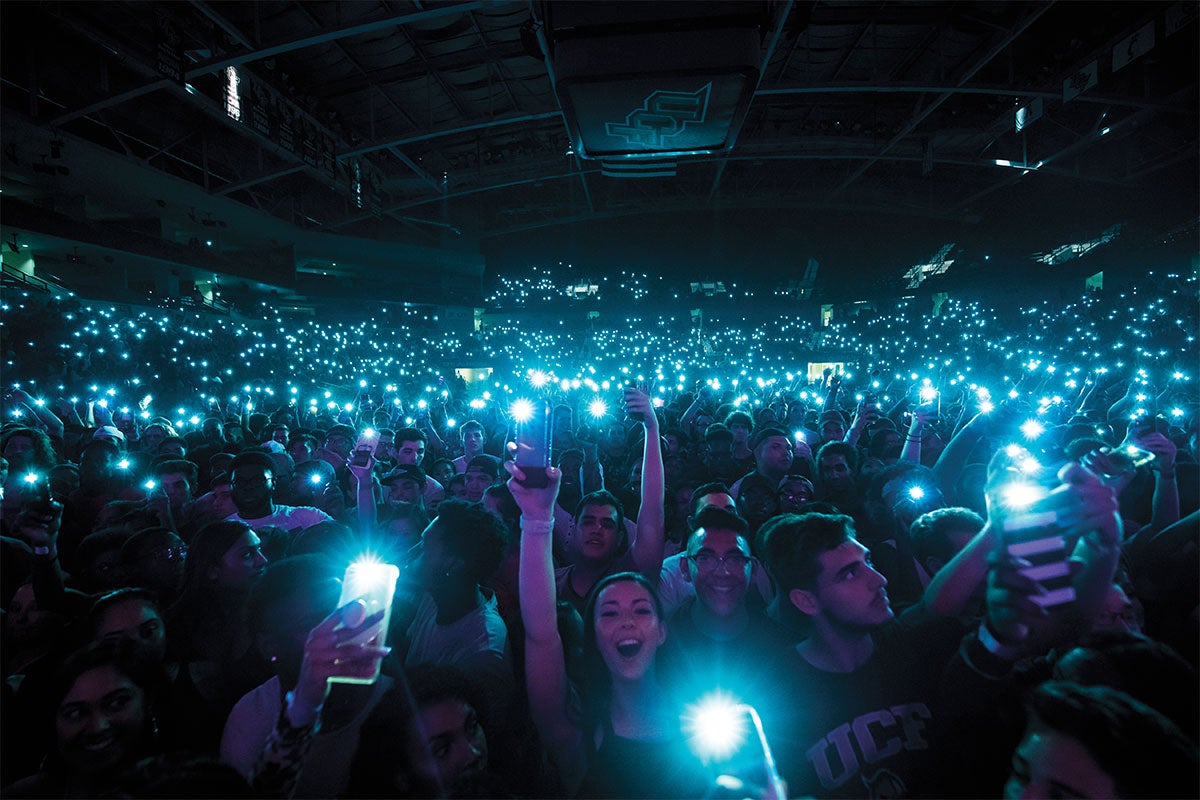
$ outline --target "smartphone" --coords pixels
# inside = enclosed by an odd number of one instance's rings
[[[517,450],[516,463],[526,477],[522,485],[531,488],[543,488],[549,485],[546,469],[551,466],[551,405],[544,399],[532,401],[533,410],[528,419],[516,421],[516,434]]]
[[[338,603],[339,608],[357,600],[365,604],[367,618],[382,611],[383,615],[379,622],[370,626],[348,641],[361,644],[382,645],[388,630],[396,583],[399,576],[399,569],[395,565],[369,561],[355,561],[349,565],[344,575],[341,596]],[[373,676],[369,678],[361,677],[329,677],[331,683],[370,684],[377,680],[380,672],[381,660],[376,662]]]
[[[1156,456],[1153,452],[1146,450],[1135,445],[1130,444],[1119,448],[1117,451],[1129,457],[1132,461],[1135,468],[1139,468],[1148,465],[1154,461]],[[1112,452],[1111,448],[1102,448],[1102,452]]]
[[[644,412],[628,412],[628,418],[635,421],[642,422],[644,421]],[[638,393],[637,389],[632,387],[628,387],[623,391],[626,399],[626,405],[628,405],[628,400],[630,396]]]
[[[32,512],[45,515],[52,513],[53,507],[47,477],[34,473],[29,473],[23,482],[21,498],[23,508]]]
[[[359,436],[351,455],[351,465],[359,467],[366,467],[379,439],[379,432],[371,428],[366,428]]]
[[[1047,609],[1073,602],[1077,598],[1071,580],[1067,543],[1053,511],[1041,512],[1031,510],[1017,512],[1005,517],[1001,526],[1002,546],[1009,555],[1029,561],[1031,566],[1021,570],[1021,574],[1041,584],[1046,593],[1029,598],[1035,603]]]

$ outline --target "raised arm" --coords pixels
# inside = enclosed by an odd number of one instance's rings
[[[14,400],[24,404],[29,414],[40,422],[46,433],[53,438],[60,440],[64,433],[64,422],[51,411],[44,400],[37,400],[21,389],[14,389],[13,394]]]
[[[553,510],[561,480],[561,472],[556,468],[548,468],[549,486],[538,489],[523,486],[524,475],[512,460],[504,464],[511,477],[508,484],[515,501],[521,510],[521,538],[519,580],[519,605],[525,633],[525,673],[531,713],[543,741],[549,747],[570,794],[581,783],[586,768],[581,732],[568,715],[569,692],[562,641],[557,626],[556,591],[552,555]]]
[[[649,395],[640,391],[627,391],[624,399],[631,415],[641,414],[645,432],[642,475],[641,480],[641,504],[638,516],[637,534],[631,545],[631,555],[640,572],[653,582],[658,580],[662,568],[665,534],[664,505],[665,486],[664,469],[658,420]]]
[[[352,476],[352,481],[356,486],[356,514],[359,524],[360,533],[365,536],[375,536],[377,524],[377,512],[374,489],[375,484],[374,471],[375,460],[373,456],[368,458],[367,464],[360,467],[352,463],[348,464],[348,469]]]
[[[1152,502],[1152,514],[1149,527],[1151,535],[1155,534],[1178,521],[1181,513],[1179,492],[1175,474],[1177,447],[1172,441],[1161,433],[1153,432],[1136,438],[1133,443],[1138,446],[1155,454],[1155,460],[1149,465],[1154,474],[1155,485]]]
[[[911,425],[905,435],[905,442],[903,450],[900,456],[900,461],[920,464],[922,441],[925,430],[934,412],[927,406],[919,406],[913,411]]]
[[[929,614],[935,616],[958,616],[966,612],[976,589],[986,582],[989,568],[989,557],[1000,546],[996,527],[989,521],[981,531],[932,578],[923,595],[924,604]]]
[[[853,420],[844,437],[843,441],[853,447],[857,447],[859,439],[866,428],[880,417],[880,413],[875,402],[868,403],[864,400],[857,405]]]
[[[955,503],[961,502],[955,495],[954,491],[958,477],[966,465],[968,457],[980,440],[987,435],[989,418],[988,414],[980,413],[975,416],[954,435],[944,449],[932,469],[936,480],[944,496]]]

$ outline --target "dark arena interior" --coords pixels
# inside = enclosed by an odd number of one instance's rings
[[[0,4],[0,663],[0,797],[246,798],[1199,798],[1200,658],[1200,3],[1015,0],[345,0],[8,1]]]

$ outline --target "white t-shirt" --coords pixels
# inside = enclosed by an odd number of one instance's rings
[[[431,477],[427,476],[425,485],[423,491],[424,498],[427,508],[434,506],[442,501],[446,496],[446,490],[439,482]]]
[[[275,504],[275,513],[267,516],[253,519],[246,519],[236,513],[226,518],[229,521],[237,521],[245,523],[255,530],[266,527],[278,527],[288,531],[309,527],[324,522],[333,521],[332,517],[319,509],[305,506],[297,507]]]
[[[296,786],[294,798],[330,798],[343,796],[348,785],[353,758],[358,747],[361,727],[392,683],[392,679],[382,674],[374,685],[374,692],[362,710],[349,722],[335,728],[322,727],[313,738]],[[277,675],[244,695],[235,705],[226,722],[220,746],[220,759],[233,767],[248,780],[264,745],[277,723],[282,707],[282,692]]]
[[[408,649],[405,659],[405,667],[421,664],[450,665],[459,668],[487,695],[487,700],[492,709],[504,714],[511,700],[515,682],[514,670],[507,628],[498,610],[498,603],[494,594],[486,597],[483,605],[448,625],[439,625],[436,620],[437,606],[427,593],[421,600],[414,618],[407,631]]]

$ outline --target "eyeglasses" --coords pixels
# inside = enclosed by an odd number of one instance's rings
[[[263,486],[271,486],[274,482],[273,478],[260,477],[258,478],[244,478],[235,480],[230,484],[231,488],[235,487],[252,488]]]
[[[712,572],[717,570],[719,566],[725,568],[730,572],[742,571],[750,561],[750,558],[741,553],[732,553],[717,557],[714,553],[702,553],[688,557],[701,572]]]

